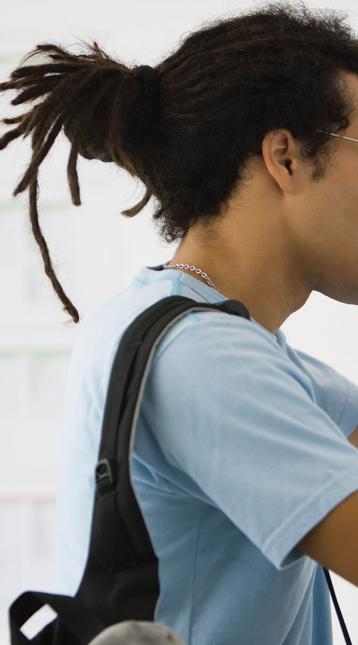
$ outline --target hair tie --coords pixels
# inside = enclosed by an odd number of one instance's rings
[[[154,94],[158,93],[160,82],[160,75],[156,69],[148,65],[140,65],[134,69],[135,75],[145,86],[148,90]]]

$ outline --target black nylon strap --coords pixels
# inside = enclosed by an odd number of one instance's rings
[[[323,568],[326,579],[332,598],[335,608],[340,624],[345,640],[346,645],[353,645],[349,635],[344,619],[337,600],[334,590],[330,575],[327,569],[324,566]]]

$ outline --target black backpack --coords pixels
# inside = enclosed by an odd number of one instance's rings
[[[101,440],[95,474],[96,488],[92,519],[89,550],[85,568],[78,590],[74,597],[33,591],[24,592],[10,605],[9,614],[11,645],[86,645],[96,636],[110,625],[128,620],[153,621],[156,603],[159,596],[158,562],[142,515],[132,488],[129,472],[130,453],[134,443],[135,431],[145,384],[158,342],[168,329],[189,311],[217,310],[251,319],[248,310],[240,301],[228,299],[217,303],[202,303],[187,297],[177,295],[164,297],[139,314],[124,332],[112,365],[104,413]],[[58,615],[30,640],[20,629],[30,617],[47,603]],[[323,568],[346,643],[352,645],[345,623],[338,604],[328,570]]]

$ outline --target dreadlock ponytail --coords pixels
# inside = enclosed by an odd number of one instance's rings
[[[133,151],[138,149],[154,118],[159,92],[159,75],[153,68],[143,65],[131,70],[110,57],[93,40],[93,44],[88,44],[89,54],[74,55],[53,44],[39,44],[24,57],[19,66],[10,75],[10,80],[0,84],[0,91],[15,90],[19,93],[11,102],[14,106],[42,97],[42,101],[20,116],[1,119],[2,124],[19,124],[0,138],[0,149],[4,149],[13,140],[21,136],[25,139],[32,131],[32,158],[24,175],[13,192],[14,197],[29,187],[29,212],[33,234],[42,254],[45,270],[56,293],[75,323],[79,321],[79,313],[65,293],[54,272],[47,245],[39,225],[37,208],[39,167],[62,128],[71,145],[67,168],[67,174],[72,203],[77,206],[81,204],[77,167],[78,154],[87,159],[96,159],[106,162],[114,162],[127,169],[132,175],[137,174],[130,159]],[[24,62],[41,53],[48,54],[49,62],[23,66]],[[131,217],[146,204],[152,193],[148,190],[144,199],[132,209],[122,213]]]

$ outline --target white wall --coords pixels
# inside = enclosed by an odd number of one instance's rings
[[[0,571],[0,642],[7,643],[7,607],[20,592],[28,589],[51,590],[54,584],[54,499],[56,458],[55,449],[69,354],[79,326],[63,324],[68,319],[43,269],[41,256],[30,231],[27,191],[14,198],[12,192],[23,175],[31,157],[31,146],[29,138],[13,142],[0,153],[0,286],[1,305],[0,328]],[[124,287],[141,266],[156,264],[171,257],[176,249],[159,241],[151,223],[151,204],[136,218],[127,221],[119,212],[138,202],[143,193],[141,184],[113,165],[79,158],[78,167],[82,205],[76,208],[71,202],[66,173],[66,166],[70,148],[64,136],[60,135],[40,168],[39,219],[59,280],[81,316]],[[260,4],[255,2],[171,0],[86,2],[82,0],[61,3],[45,0],[2,1],[0,28],[0,80],[4,81],[22,57],[39,42],[54,41],[69,47],[81,39],[98,41],[107,51],[127,64],[155,64],[177,47],[180,37],[206,20]],[[358,384],[357,307],[338,303],[314,292],[303,309],[290,317],[282,327],[290,344],[306,351],[331,364]],[[332,573],[332,578],[353,642],[358,642],[358,623],[354,609],[358,596],[354,586]],[[19,115],[29,106],[11,106],[12,92],[0,93],[0,118]],[[352,0],[338,6],[348,12],[355,29],[358,22],[355,6]],[[332,604],[332,618],[336,645],[344,643]],[[307,2],[308,6],[336,8],[336,2]],[[10,127],[0,125],[0,135]]]

